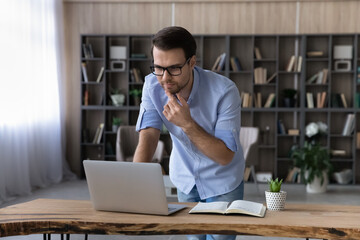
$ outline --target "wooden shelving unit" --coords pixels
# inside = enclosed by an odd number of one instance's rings
[[[360,47],[359,34],[310,34],[308,35],[194,35],[198,46],[197,55],[197,65],[206,69],[211,69],[219,54],[226,53],[226,59],[224,67],[219,73],[228,77],[236,83],[240,93],[247,92],[254,98],[257,93],[261,93],[261,107],[255,106],[254,99],[248,107],[242,107],[242,126],[258,126],[262,133],[268,128],[268,137],[264,143],[264,137],[260,135],[259,162],[256,168],[256,172],[271,172],[276,177],[285,178],[292,166],[292,162],[289,156],[291,148],[294,144],[302,145],[306,141],[305,128],[308,123],[321,121],[328,126],[328,134],[320,139],[321,144],[331,149],[338,149],[345,150],[345,156],[332,157],[336,172],[347,168],[353,170],[353,177],[352,184],[360,184],[360,151],[357,147],[356,133],[360,131],[360,113],[358,96],[360,92],[360,77],[357,70],[360,65]],[[137,119],[139,108],[128,93],[132,88],[142,89],[142,83],[132,81],[130,69],[139,68],[143,76],[150,73],[149,67],[151,63],[151,35],[81,35],[81,44],[91,44],[94,54],[94,58],[85,58],[83,51],[81,62],[86,64],[89,81],[85,83],[81,75],[81,97],[83,101],[85,91],[88,91],[88,106],[82,105],[81,109],[82,123],[82,131],[88,135],[88,139],[82,138],[81,145],[81,159],[98,159],[115,160],[115,149],[116,133],[111,131],[111,120],[113,116],[121,117],[124,125],[134,125]],[[334,67],[333,50],[335,45],[351,45],[353,50],[351,71],[335,71]],[[125,46],[127,50],[126,66],[124,71],[111,70],[111,60],[109,56],[110,46]],[[296,105],[292,107],[284,107],[282,91],[288,88],[292,88],[298,90]],[[262,84],[255,84],[254,77],[254,70],[259,67],[267,69],[267,78],[276,73],[275,77],[270,83]],[[126,96],[125,104],[120,107],[113,106],[109,94],[111,88],[119,88]],[[348,114],[355,114],[355,131],[348,136],[342,136],[343,128]],[[323,69],[328,69],[326,84],[307,83],[308,78]],[[330,95],[343,93],[347,104],[347,108],[333,106]],[[301,57],[301,68],[294,71],[287,71],[288,64],[292,56]],[[104,123],[105,127],[101,140],[99,144],[93,144],[92,141],[99,123]],[[283,123],[286,129],[299,129],[299,136],[280,133],[278,127],[279,120]],[[326,92],[326,101],[323,108],[316,108],[316,96],[318,92]],[[230,61],[230,57],[238,57],[241,66],[241,70],[233,70]],[[263,107],[270,93],[275,93],[275,99],[272,107],[268,108]],[[306,93],[312,93],[314,97],[315,108],[308,108]],[[324,55],[316,57],[307,56],[308,51],[321,51]],[[97,84],[96,79],[102,66],[106,67],[101,81]],[[261,59],[256,58],[254,52],[256,46],[261,54]],[[146,54],[143,58],[136,57],[132,54]],[[161,134],[164,139],[170,140],[167,134]],[[166,151],[171,152],[171,145],[168,145]]]

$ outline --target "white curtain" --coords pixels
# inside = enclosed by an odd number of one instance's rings
[[[64,134],[64,125],[62,108],[63,104],[61,87],[63,70],[61,62],[62,56],[62,0],[13,0],[9,1],[1,1],[0,6],[0,150],[0,204],[16,196],[30,194],[34,188],[47,186],[51,184],[60,182],[65,174],[73,176],[66,167],[63,144]]]

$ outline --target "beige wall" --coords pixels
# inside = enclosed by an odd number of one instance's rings
[[[80,151],[80,82],[80,34],[113,34],[142,33],[151,34],[166,26],[173,25],[179,25],[184,27],[194,34],[237,34],[324,33],[360,33],[360,15],[358,11],[360,7],[360,1],[305,1],[284,0],[272,1],[262,0],[252,1],[240,0],[226,1],[204,0],[192,1],[188,0],[160,1],[135,1],[113,0],[106,1],[98,0],[64,0],[66,59],[66,65],[67,69],[65,82],[67,105],[66,109],[67,143],[67,151],[66,156],[73,171],[79,174],[81,170]]]

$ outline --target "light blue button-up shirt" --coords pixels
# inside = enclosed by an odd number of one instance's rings
[[[194,81],[191,93],[187,102],[190,108],[191,115],[198,125],[210,134],[222,140],[228,148],[235,152],[233,160],[225,166],[220,165],[206,156],[195,147],[181,128],[168,121],[162,113],[164,105],[169,101],[163,89],[153,74],[146,76],[143,89],[141,106],[136,128],[138,131],[149,127],[156,128],[160,130],[163,123],[169,131],[173,144],[170,159],[170,178],[174,185],[181,191],[187,195],[196,184],[201,200],[227,193],[233,190],[242,182],[245,162],[244,163],[243,151],[239,141],[241,102],[238,90],[234,82],[223,76],[210,71],[195,67],[194,72]]]

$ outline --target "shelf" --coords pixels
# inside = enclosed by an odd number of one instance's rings
[[[360,131],[360,108],[356,108],[357,93],[360,92],[360,82],[357,82],[357,70],[360,65],[360,34],[321,34],[253,35],[249,34],[239,35],[219,34],[221,35],[194,35],[198,48],[196,53],[197,65],[206,69],[211,69],[219,54],[226,53],[227,58],[223,70],[218,73],[229,78],[237,85],[240,94],[245,92],[253,97],[247,106],[241,109],[241,126],[255,126],[259,127],[261,134],[259,139],[263,140],[262,134],[266,128],[270,128],[267,142],[271,145],[260,144],[258,150],[259,159],[256,171],[272,172],[274,177],[287,176],[288,171],[292,166],[292,160],[287,155],[294,144],[301,146],[306,141],[305,128],[308,123],[321,121],[328,125],[329,131],[328,135],[320,139],[320,145],[335,149],[344,149],[351,157],[335,157],[331,159],[337,171],[343,168],[351,168],[354,173],[353,184],[360,183],[360,160],[360,149],[356,149],[356,133]],[[82,74],[79,79],[83,104],[85,92],[89,92],[90,99],[88,103],[103,103],[96,105],[81,105],[81,128],[90,130],[89,138],[92,140],[100,123],[105,125],[100,144],[85,143],[81,142],[81,158],[115,160],[115,154],[107,154],[106,149],[109,143],[115,151],[116,133],[111,131],[112,117],[121,117],[123,125],[135,125],[140,108],[132,97],[128,94],[130,89],[142,89],[144,78],[150,71],[152,60],[150,56],[152,35],[83,34],[81,38],[81,44],[91,44],[94,52],[94,58],[88,58],[82,53],[79,63],[86,62],[89,82],[82,82]],[[334,71],[333,49],[335,45],[353,45],[352,71]],[[126,65],[123,71],[111,71],[110,46],[125,46],[128,54],[124,60]],[[298,90],[296,107],[290,108],[284,107],[282,89],[291,88]],[[109,94],[110,90],[115,88],[121,89],[125,95],[125,102],[123,106],[113,106]],[[355,113],[355,133],[349,136],[341,135],[348,113]],[[327,73],[328,78],[325,84],[306,84],[307,79],[323,69],[329,69]],[[329,97],[335,93],[344,95],[348,108],[333,108]],[[273,73],[277,73],[276,77],[269,83],[263,84],[255,84],[255,75],[254,70],[259,67],[266,68],[266,72],[258,82],[265,82]],[[302,56],[301,71],[286,71],[293,56]],[[286,130],[294,128],[299,129],[300,135],[278,134],[278,120],[282,120]],[[316,97],[317,92],[326,92],[325,108],[316,108]],[[313,93],[314,99],[314,108],[307,108],[307,92]],[[272,107],[268,108],[263,107],[268,97],[273,92],[275,97]],[[132,73],[133,68],[139,69],[141,73],[141,81],[135,82]],[[324,55],[317,57],[309,57],[305,54],[311,51],[321,51]],[[102,65],[105,69],[102,81],[97,84],[96,80]],[[171,141],[169,133],[161,133],[161,137],[170,141],[167,152],[171,153]],[[238,58],[241,68],[231,66],[230,57]],[[255,107],[254,98],[258,92],[261,97],[261,107]],[[261,59],[256,59],[254,52],[255,46],[260,51]],[[146,54],[145,58],[131,57],[131,53]],[[293,66],[292,70],[298,70]]]

